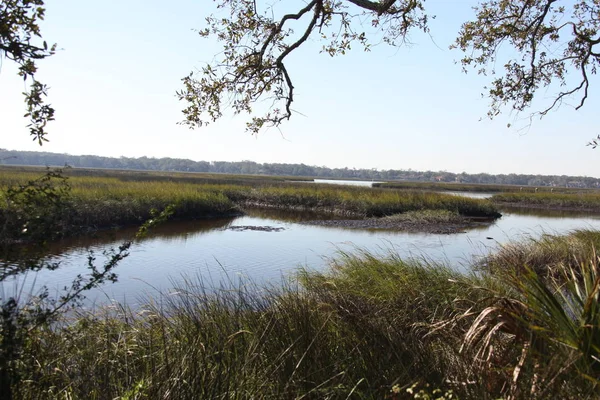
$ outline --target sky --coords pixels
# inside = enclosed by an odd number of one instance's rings
[[[211,0],[46,0],[46,19],[41,26],[44,39],[59,44],[57,54],[39,63],[38,79],[50,86],[49,101],[56,109],[56,120],[48,128],[50,142],[41,147],[31,141],[26,125],[22,93],[26,87],[9,60],[0,61],[0,148],[107,156],[188,158],[193,160],[295,163],[333,167],[428,170],[475,173],[508,173],[600,176],[600,150],[593,150],[585,144],[598,135],[599,83],[594,75],[588,103],[578,111],[568,104],[529,125],[528,113],[517,115],[507,112],[491,121],[486,118],[489,100],[480,95],[489,79],[472,72],[464,74],[457,62],[462,53],[448,49],[463,22],[472,17],[474,1],[427,0],[428,11],[437,16],[431,23],[431,36],[416,33],[411,36],[412,45],[396,48],[378,44],[369,54],[357,48],[345,56],[333,58],[319,52],[322,44],[314,37],[289,57],[288,69],[295,83],[296,98],[292,109],[299,111],[279,129],[270,129],[253,136],[244,129],[249,116],[227,113],[219,122],[195,130],[176,124],[184,118],[181,112],[185,105],[177,100],[175,92],[182,88],[181,78],[212,61],[221,48],[214,40],[201,38],[195,31],[204,27],[205,17],[216,11]],[[303,7],[303,0],[284,0],[285,7]],[[552,92],[541,93],[541,106],[549,100]]]

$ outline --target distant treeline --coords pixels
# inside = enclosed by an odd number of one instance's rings
[[[546,175],[512,174],[504,174],[494,175],[485,173],[473,174],[437,171],[390,170],[335,168],[312,166],[301,164],[266,163],[262,164],[251,161],[228,162],[222,161],[195,161],[187,159],[163,158],[150,158],[146,157],[134,158],[123,157],[115,158],[90,155],[74,155],[44,152],[16,151],[0,149],[0,164],[9,165],[60,166],[68,165],[73,167],[90,168],[119,169],[217,173],[240,174],[253,174],[355,179],[390,181],[394,180],[432,182],[451,182],[508,185],[553,186],[591,188],[600,187],[600,179],[591,177]]]

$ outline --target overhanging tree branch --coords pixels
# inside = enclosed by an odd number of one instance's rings
[[[47,96],[48,87],[35,79],[37,68],[35,61],[45,58],[54,54],[56,45],[49,46],[45,41],[35,45],[34,40],[41,40],[39,21],[44,20],[44,0],[7,0],[3,2],[4,7],[0,11],[0,57],[4,56],[18,65],[19,70],[18,74],[26,81],[31,81],[29,91],[24,92],[27,112],[25,116],[30,119],[29,129],[32,137],[41,145],[46,139],[46,124],[54,119],[54,109],[44,101]]]
[[[223,46],[223,56],[183,79],[184,87],[177,95],[186,103],[184,124],[193,127],[203,126],[220,118],[226,107],[232,108],[234,114],[249,113],[252,117],[246,128],[256,134],[262,127],[277,126],[291,117],[294,98],[293,68],[285,62],[287,57],[310,39],[323,42],[321,52],[334,56],[343,55],[357,45],[368,51],[375,33],[365,33],[362,23],[369,20],[379,35],[378,41],[394,46],[404,44],[410,31],[417,29],[428,32],[428,19],[422,0],[324,0],[298,1],[297,12],[288,12],[293,0],[286,2],[286,13],[277,17],[276,6],[268,6],[261,14],[255,0],[218,0],[219,8],[230,12],[226,18],[212,16],[207,19],[207,27],[199,33],[203,36],[216,38]],[[590,76],[595,74],[599,64],[600,28],[600,2],[596,0],[489,0],[477,6],[475,20],[464,23],[453,47],[462,50],[465,54],[461,61],[464,69],[474,66],[480,74],[493,75],[492,83],[486,89],[491,100],[488,115],[493,119],[506,105],[519,113],[529,107],[540,89],[552,87],[556,91],[549,105],[535,114],[543,116],[570,97],[576,97],[580,109],[589,96]],[[256,116],[255,107],[267,99],[272,106],[260,116]],[[514,57],[500,57],[501,44],[511,47]],[[297,35],[289,26],[299,30]],[[355,13],[356,6],[363,12]]]
[[[294,87],[290,70],[285,62],[286,58],[300,47],[316,32],[314,37],[325,42],[321,51],[332,56],[343,55],[356,43],[368,50],[370,46],[365,32],[356,31],[352,26],[353,21],[361,17],[347,12],[348,5],[354,4],[373,15],[373,26],[378,27],[377,20],[386,21],[380,28],[386,42],[394,46],[397,38],[406,36],[411,28],[427,29],[427,17],[424,13],[421,0],[387,0],[379,2],[355,0],[350,1],[314,0],[302,5],[297,12],[287,13],[277,18],[273,17],[274,9],[269,7],[261,16],[254,0],[221,0],[218,5],[229,10],[228,18],[212,16],[207,19],[208,27],[201,31],[200,35],[214,37],[223,44],[222,57],[183,79],[184,89],[178,92],[179,99],[186,102],[187,106],[183,111],[186,119],[182,123],[192,127],[203,126],[220,118],[224,107],[228,106],[236,113],[254,113],[254,107],[261,99],[271,100],[273,105],[261,116],[254,116],[247,124],[247,130],[256,134],[262,127],[277,126],[291,117],[294,98]],[[299,37],[287,26],[290,21],[295,21],[294,28],[303,23]]]
[[[583,106],[589,95],[590,74],[595,74],[600,61],[598,51],[593,47],[600,44],[600,21],[590,16],[600,15],[600,1],[580,0],[574,3],[557,0],[492,0],[478,6],[476,19],[464,24],[454,47],[463,50],[467,55],[461,60],[464,67],[474,66],[482,74],[497,74],[494,65],[501,63],[505,65],[503,75],[494,79],[487,92],[492,102],[488,116],[495,117],[504,105],[509,105],[518,112],[530,107],[539,89],[558,87],[549,105],[536,114],[542,116],[561,105],[564,99],[576,97],[576,110]],[[508,43],[516,53],[515,57],[505,61],[497,60],[500,43]]]

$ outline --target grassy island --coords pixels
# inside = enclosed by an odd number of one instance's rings
[[[64,188],[64,197],[60,210],[52,210],[62,215],[56,234],[60,236],[93,230],[141,223],[149,218],[153,209],[161,210],[171,204],[175,205],[173,219],[209,218],[241,214],[247,207],[308,211],[354,218],[377,218],[410,212],[447,211],[465,218],[495,219],[501,215],[490,201],[416,190],[389,190],[376,188],[324,185],[302,182],[289,182],[280,178],[209,174],[197,174],[67,169],[63,173],[67,180],[56,179],[55,184]],[[18,187],[29,181],[39,179],[41,169],[3,167],[0,184],[4,198],[9,187]],[[0,207],[0,220],[8,218],[12,214],[9,201],[2,201]],[[440,218],[439,223],[445,223],[447,218]],[[14,226],[17,232],[21,226]],[[49,210],[39,210],[47,214]]]

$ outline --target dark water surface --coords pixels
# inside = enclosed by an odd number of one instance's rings
[[[580,213],[528,210],[504,209],[502,218],[491,224],[463,233],[448,235],[407,233],[376,230],[356,230],[299,224],[304,220],[316,219],[315,214],[250,210],[246,216],[224,219],[171,222],[158,227],[149,236],[132,247],[131,255],[118,266],[119,283],[104,286],[103,292],[92,295],[97,302],[104,303],[113,299],[135,305],[143,294],[154,295],[157,289],[167,293],[182,276],[202,277],[208,286],[218,286],[221,281],[236,281],[241,277],[247,277],[260,284],[267,282],[277,283],[282,277],[289,275],[301,266],[317,269],[327,268],[327,257],[335,256],[337,251],[355,251],[357,247],[380,253],[391,250],[405,257],[422,257],[435,261],[445,262],[460,270],[466,269],[474,257],[480,257],[495,249],[500,244],[528,235],[536,236],[542,233],[564,233],[577,228],[600,228],[600,216]],[[89,249],[95,252],[98,261],[103,260],[102,251],[115,246],[134,235],[136,229],[125,229],[110,234],[105,232],[97,237],[80,237],[61,241],[48,248],[54,260],[61,260],[61,269],[26,277],[31,284],[35,278],[36,287],[44,283],[54,291],[68,284],[76,274],[85,272]],[[1,289],[8,295],[23,282],[5,282]]]

